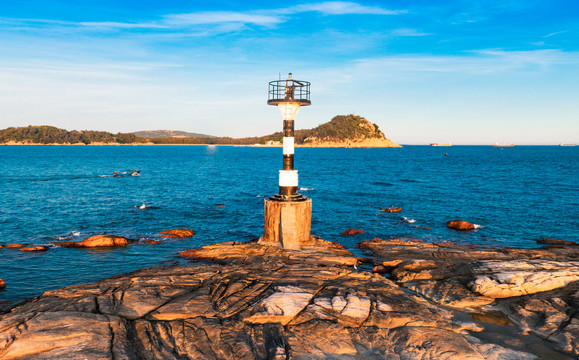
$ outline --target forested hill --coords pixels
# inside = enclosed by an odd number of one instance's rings
[[[8,128],[0,131],[0,144],[20,144],[24,145],[31,144],[221,144],[238,145],[275,144],[282,141],[283,137],[281,132],[259,137],[236,138],[226,137],[188,137],[180,135],[169,137],[145,138],[137,136],[133,133],[119,133],[115,134],[99,131],[69,131],[50,126],[27,126],[29,127]],[[303,146],[336,147],[394,147],[398,146],[386,138],[376,125],[357,115],[337,115],[330,121],[312,129],[295,131],[295,144]]]
[[[298,130],[296,133],[296,142],[300,144],[316,141],[343,141],[348,140],[353,141],[371,139],[385,139],[384,134],[379,129],[378,125],[372,123],[359,115],[340,115],[336,116],[329,122],[322,124],[315,128],[307,130]]]
[[[0,144],[14,143],[19,144],[121,144],[148,143],[147,139],[136,136],[132,134],[122,133],[113,134],[108,132],[100,131],[69,131],[50,126],[30,126],[26,127],[11,127],[6,129],[0,130]]]
[[[312,129],[300,130],[295,130],[295,145],[310,146],[331,147],[335,146],[344,147],[398,147],[398,145],[385,138],[384,134],[377,125],[370,122],[361,116],[351,114],[349,115],[340,115],[336,116],[330,121],[320,125]],[[260,137],[236,138],[223,137],[207,138],[184,138],[182,137],[162,138],[149,139],[156,144],[236,144],[241,145],[264,144],[271,142],[281,142],[283,138],[282,132],[276,132],[276,133]]]
[[[181,137],[206,138],[213,138],[214,136],[204,134],[185,132],[186,131],[170,130],[142,130],[144,131],[131,132],[136,136],[149,139],[152,138],[160,138]]]

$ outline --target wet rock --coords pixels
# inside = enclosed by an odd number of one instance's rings
[[[6,287],[6,284],[4,280],[0,278],[0,289]]]
[[[153,240],[154,239],[144,239],[146,240],[142,240],[141,243],[146,244],[156,245],[157,244],[161,244],[161,242]]]
[[[386,267],[382,265],[378,265],[374,267],[372,271],[374,272],[372,273],[384,274],[388,272]]]
[[[561,240],[549,238],[544,238],[546,239],[542,239],[535,241],[539,244],[552,245],[566,245],[573,246],[571,245],[576,245],[578,244],[574,241]]]
[[[162,236],[159,236],[159,238],[182,238],[191,237],[195,236],[193,230],[189,229],[174,229],[170,230],[166,230],[161,232]]]
[[[93,248],[98,247],[120,247],[129,245],[129,240],[125,237],[110,235],[95,235],[97,236],[90,237],[77,243],[77,247]]]
[[[402,211],[402,208],[396,207],[391,207],[387,208],[380,208],[381,211],[389,213],[398,213]]]
[[[449,221],[446,223],[447,227],[452,229],[464,231],[472,230],[476,228],[475,225],[463,220],[452,220],[454,221]]]
[[[8,244],[4,245],[4,248],[19,248],[28,246],[30,244],[23,243],[21,244]]]
[[[114,247],[123,247],[128,245],[132,241],[124,237],[112,235],[103,234],[90,237],[79,242],[53,242],[54,245],[63,247],[76,248],[91,248]]]
[[[365,231],[361,229],[356,229],[350,228],[344,231],[343,231],[341,235],[346,236],[356,235],[362,233],[366,232]]]
[[[19,251],[30,252],[43,252],[48,250],[50,248],[47,246],[29,246],[21,248],[20,247]]]

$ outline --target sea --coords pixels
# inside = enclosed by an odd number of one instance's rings
[[[43,253],[27,253],[5,248],[0,249],[0,277],[8,284],[0,293],[0,304],[10,304],[61,287],[95,281],[147,267],[186,264],[177,254],[182,250],[225,241],[249,241],[263,234],[264,199],[278,192],[278,171],[282,165],[282,150],[278,147],[209,146],[0,146],[0,244],[24,243],[47,244],[57,241],[78,241],[96,234],[113,234],[135,239],[155,238],[160,231],[177,228],[191,228],[196,235],[189,239],[167,239],[156,245],[137,243],[124,248],[108,249],[86,249],[54,247]],[[410,238],[433,242],[447,241],[487,248],[505,247],[536,248],[538,239],[546,238],[579,241],[579,147],[537,146],[494,147],[488,146],[455,146],[449,147],[405,146],[401,148],[345,149],[341,148],[296,148],[295,168],[299,170],[300,192],[313,200],[312,233],[325,239],[340,243],[358,254],[356,243],[374,238]],[[456,218],[476,224],[476,231],[463,232],[448,229],[445,223]],[[364,233],[353,236],[340,235],[347,228],[364,229]],[[129,173],[140,169],[140,176],[112,176],[115,171]],[[386,213],[380,209],[400,206],[401,213]]]

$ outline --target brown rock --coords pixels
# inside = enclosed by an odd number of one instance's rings
[[[0,358],[5,359],[179,359],[324,359],[328,358],[365,359],[391,358],[396,359],[531,359],[530,355],[493,344],[485,344],[462,332],[476,327],[453,320],[451,314],[399,289],[393,282],[383,277],[341,268],[300,263],[283,263],[271,259],[270,263],[235,263],[231,265],[195,265],[146,269],[91,284],[80,285],[47,292],[42,296],[14,307],[8,312],[0,315]]]
[[[30,252],[43,252],[48,250],[50,248],[47,246],[27,246],[29,247],[24,247],[19,249],[19,251]]]
[[[387,273],[387,268],[385,266],[381,265],[378,265],[373,268],[373,273],[383,274]]]
[[[341,233],[343,234],[341,235],[345,236],[355,235],[357,234],[364,233],[365,231],[361,229],[356,229],[350,228]]]
[[[554,245],[576,245],[578,244],[574,241],[561,240],[549,238],[544,238],[546,239],[542,239],[535,241],[539,244]]]
[[[457,230],[466,231],[475,229],[475,225],[465,221],[461,220],[452,220],[454,221],[449,221],[446,223],[447,227],[453,229]]]
[[[153,240],[154,239],[144,239],[146,240],[142,240],[141,243],[148,244],[161,244],[161,242]]]
[[[6,285],[4,280],[0,278],[0,288],[4,288]]]
[[[78,247],[92,248],[99,247],[118,247],[127,246],[129,242],[127,238],[119,236],[109,235],[95,235],[97,236],[90,237],[80,242],[76,243],[77,248]]]
[[[25,243],[21,244],[7,244],[3,246],[6,248],[19,248],[28,246],[30,244],[26,244]]]
[[[478,262],[472,269],[475,279],[468,284],[471,290],[491,298],[503,298],[527,295],[550,290],[566,286],[568,284],[579,280],[579,261],[570,261],[561,262],[557,261],[535,260],[515,260],[507,262],[492,260]]]
[[[389,213],[398,213],[402,211],[402,208],[396,207],[392,207],[388,208],[380,208],[381,211]]]
[[[488,310],[501,312],[525,333],[532,332],[544,339],[555,343],[559,349],[579,356],[579,314],[576,310],[579,299],[579,246],[555,246],[551,248],[531,249],[517,249],[505,248],[490,250],[479,250],[470,246],[458,246],[446,243],[424,245],[418,242],[373,239],[359,243],[358,247],[371,250],[375,256],[384,259],[383,265],[393,269],[390,273],[401,285],[421,295],[432,302],[443,306],[484,315]],[[495,351],[489,343],[477,348]],[[556,354],[551,357],[541,354],[544,358],[557,358]]]
[[[356,265],[359,261],[352,254],[341,245],[320,239],[318,239],[312,236],[309,242],[302,244],[302,249],[298,251],[284,249],[264,243],[242,242],[229,242],[205,246],[199,249],[189,249],[178,253],[184,257],[191,260],[210,261],[216,261],[222,263],[261,263],[266,262],[270,263],[276,261],[287,263],[300,263],[337,266],[339,265],[350,266]]]
[[[195,236],[193,230],[187,229],[173,229],[171,230],[162,231],[161,234],[165,234],[159,237],[161,238],[180,238],[191,237]]]

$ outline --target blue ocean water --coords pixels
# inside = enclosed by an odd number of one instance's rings
[[[19,243],[45,243],[66,239],[77,240],[104,233],[142,239],[170,228],[192,228],[197,235],[187,240],[165,240],[161,245],[132,245],[126,248],[101,250],[54,248],[45,253],[25,253],[11,249],[0,249],[0,276],[8,285],[0,294],[0,301],[12,301],[41,294],[50,289],[98,280],[144,267],[183,263],[176,253],[182,250],[217,242],[257,238],[263,233],[263,199],[277,192],[277,175],[281,165],[281,149],[264,147],[194,146],[1,146],[0,151],[0,244]],[[537,247],[535,240],[546,237],[579,241],[579,203],[578,170],[579,148],[550,146],[517,146],[509,149],[484,146],[456,146],[450,147],[406,146],[400,149],[342,149],[296,148],[296,167],[300,172],[301,193],[313,199],[312,233],[328,240],[339,242],[352,249],[360,241],[377,237],[383,238],[402,237],[423,239],[430,242],[447,241],[493,246]],[[461,218],[481,226],[475,232],[459,232],[445,228],[445,221]],[[113,171],[129,171],[141,169],[141,177],[111,177]],[[366,233],[345,238],[339,234],[349,227],[365,229]],[[380,207],[403,207],[403,212],[396,214],[381,212]]]

